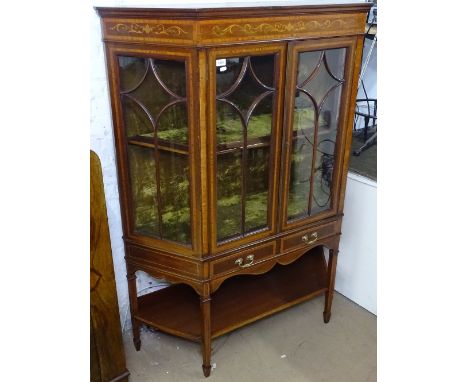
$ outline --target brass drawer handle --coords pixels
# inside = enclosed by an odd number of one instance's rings
[[[302,237],[302,241],[307,244],[309,245],[314,243],[318,238],[318,232],[315,232],[309,235],[307,234],[303,236]]]
[[[243,268],[250,267],[253,263],[254,259],[254,255],[248,255],[246,258],[246,259],[248,262],[244,264],[243,265],[243,260],[242,258],[238,258],[235,262],[235,264],[239,265],[239,267]]]

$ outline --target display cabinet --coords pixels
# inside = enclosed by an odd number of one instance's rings
[[[353,110],[362,51],[362,40],[369,3],[343,5],[291,5],[262,7],[136,8],[98,8],[105,45],[112,110],[134,342],[137,350],[141,347],[139,331],[142,324],[201,343],[203,352],[203,370],[206,377],[211,371],[211,339],[316,296],[325,296],[324,321],[330,320],[351,137]],[[171,287],[137,297],[135,272],[139,270],[171,282]]]

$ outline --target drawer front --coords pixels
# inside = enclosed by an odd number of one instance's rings
[[[324,238],[331,236],[337,233],[339,233],[338,228],[338,222],[333,222],[321,226],[310,228],[306,230],[291,235],[281,239],[281,251],[284,252],[303,247],[312,246],[317,242]]]
[[[141,263],[161,270],[162,271],[169,272],[192,277],[200,277],[202,273],[201,271],[202,267],[196,262],[192,261],[188,261],[181,257],[169,256],[160,252],[135,246],[129,244],[127,247],[127,256],[129,260],[137,263]]]
[[[275,255],[275,242],[266,244],[247,250],[239,252],[226,258],[211,262],[211,272],[212,276],[218,276],[246,269],[259,263],[266,259]]]

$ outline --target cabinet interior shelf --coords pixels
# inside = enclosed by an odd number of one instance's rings
[[[158,149],[171,152],[182,154],[188,155],[188,145],[184,144],[176,143],[158,138]],[[128,137],[128,143],[133,145],[155,149],[154,138],[150,136],[140,135]],[[254,149],[266,147],[270,145],[270,136],[264,136],[266,137],[250,138],[247,142],[247,149]],[[217,145],[217,153],[222,154],[234,151],[242,148],[244,144],[240,141],[235,141],[233,142],[225,143]]]
[[[225,281],[221,286],[212,296],[211,307],[212,327],[212,338],[217,337],[248,324],[297,304],[321,295],[326,291],[326,264],[322,246],[317,246],[294,262],[288,265],[277,264],[270,272],[257,276],[245,275],[236,276]],[[138,297],[138,311],[134,318],[144,323],[165,332],[195,341],[200,341],[201,333],[201,318],[199,304],[199,296],[190,286],[183,284],[174,284],[164,289]]]
[[[183,144],[171,142],[166,140],[159,139],[157,147],[161,150],[187,155],[188,155],[188,146]],[[155,149],[154,138],[149,136],[139,135],[137,136],[128,137],[128,143],[133,145]],[[248,139],[246,149],[257,149],[270,146],[270,136],[263,136],[265,137],[252,138]],[[240,141],[235,141],[233,142],[225,143],[217,145],[217,154],[223,154],[235,151],[241,149],[244,144]],[[310,136],[312,133],[312,129],[301,129],[301,136],[304,135]],[[292,139],[293,141],[298,139],[298,131],[294,130]],[[327,131],[319,131],[319,136],[325,134]]]
[[[183,144],[176,143],[161,139],[158,139],[158,146],[157,144],[158,149],[165,151],[173,152],[181,154],[188,155],[188,146]],[[154,139],[152,136],[139,135],[133,136],[128,138],[128,143],[133,145],[155,149]]]

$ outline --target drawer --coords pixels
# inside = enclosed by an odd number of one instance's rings
[[[148,249],[127,244],[126,254],[128,260],[134,263],[151,267],[167,272],[198,278],[202,275],[202,269],[198,261],[187,259],[181,256],[170,256],[156,250]]]
[[[211,276],[217,276],[222,275],[246,269],[259,263],[266,259],[275,255],[275,241],[270,243],[257,246],[249,250],[242,251],[228,257],[213,261],[211,264]]]
[[[285,252],[290,250],[297,249],[302,247],[313,246],[317,242],[324,238],[331,236],[338,232],[338,222],[333,222],[327,224],[316,227],[310,228],[283,238],[281,240],[281,252]]]

